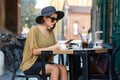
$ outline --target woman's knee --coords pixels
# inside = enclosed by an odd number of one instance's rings
[[[53,72],[54,73],[59,73],[60,71],[59,67],[55,65],[49,65],[51,66],[47,66],[47,70],[48,68],[51,73]]]
[[[60,70],[63,72],[67,72],[67,70],[66,66],[62,65],[59,65]]]
[[[54,65],[53,64],[52,71],[54,71],[54,70],[59,72],[59,70],[60,70],[58,66]]]

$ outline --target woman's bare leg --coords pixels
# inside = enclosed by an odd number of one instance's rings
[[[50,75],[50,80],[59,80],[60,72],[60,71],[59,67],[53,64],[46,64],[45,69],[46,67],[46,74],[49,75]],[[40,76],[42,73],[42,71],[40,71]]]
[[[60,71],[60,80],[68,80],[68,76],[66,67],[62,65],[58,64],[54,64],[59,67]]]

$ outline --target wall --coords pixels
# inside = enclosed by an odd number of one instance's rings
[[[80,14],[76,13],[69,13],[68,18],[66,32],[67,30],[66,34],[66,38],[69,39],[81,39],[79,34],[78,35],[74,35],[73,32],[73,24],[76,22],[78,22],[79,28],[78,29],[78,33],[82,32],[81,31],[83,26],[85,27],[85,31],[88,31],[90,29],[91,25],[91,17],[90,13],[78,13]]]
[[[20,1],[22,0],[0,0],[0,27],[2,27],[12,32],[16,33],[20,33],[22,28],[21,25],[21,15],[20,10],[21,12],[21,6],[19,5],[21,5]]]
[[[5,27],[5,0],[0,0],[0,27]]]

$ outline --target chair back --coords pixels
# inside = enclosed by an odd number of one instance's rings
[[[115,69],[111,71],[115,71],[113,72],[112,72],[114,76],[114,80],[116,77],[117,79],[120,74],[120,47],[116,47],[113,51],[112,56],[112,66],[113,64],[112,69]]]

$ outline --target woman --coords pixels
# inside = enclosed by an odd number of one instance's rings
[[[46,50],[56,50],[60,49],[60,47],[58,43],[56,43],[54,34],[52,30],[53,30],[57,22],[64,17],[64,12],[60,11],[56,11],[56,10],[53,6],[49,6],[44,8],[43,8],[41,12],[41,15],[37,17],[35,21],[37,22],[35,23],[38,23],[37,27],[32,27],[28,34],[25,45],[23,53],[23,59],[20,67],[22,71],[26,74],[33,75],[42,75],[42,74],[41,67],[42,69],[41,62],[41,51]],[[67,71],[65,66],[58,64],[53,63],[53,56],[48,56],[46,59],[45,68],[47,76],[48,75],[50,75],[50,80],[68,80]]]

